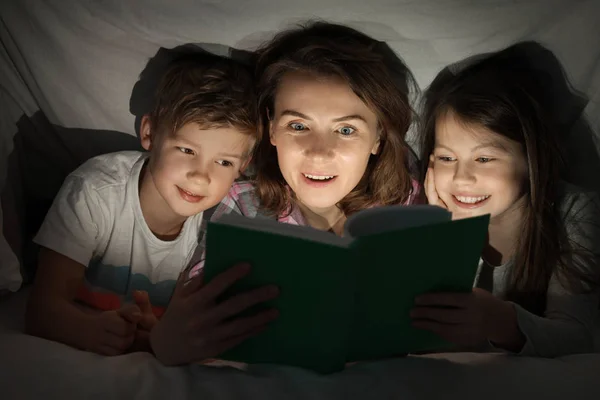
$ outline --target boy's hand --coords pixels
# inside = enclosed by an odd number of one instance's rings
[[[164,315],[152,331],[150,337],[151,346],[157,358],[165,365],[175,365],[201,361],[205,359],[217,356],[224,351],[237,345],[246,339],[264,330],[269,322],[277,317],[277,310],[269,310],[247,317],[232,318],[237,314],[256,304],[275,298],[278,294],[277,287],[267,286],[234,296],[217,305],[215,299],[236,281],[249,273],[249,265],[237,265],[219,275],[206,285],[203,284],[203,273],[186,283],[186,276],[180,277],[169,305]]]
[[[481,345],[488,341],[497,342],[505,342],[507,332],[506,327],[510,325],[511,315],[514,311],[512,305],[496,297],[489,292],[475,287],[471,293],[434,293],[418,296],[415,300],[415,308],[410,312],[414,327],[431,331],[448,341],[462,347],[473,347]],[[512,325],[516,325],[516,321],[513,321]]]
[[[131,346],[135,337],[136,326],[142,316],[139,308],[135,305],[127,305],[118,310],[110,311],[106,311],[93,316],[90,324],[86,326],[87,332],[85,332],[85,350],[91,351],[102,355],[111,356],[122,354]]]
[[[148,294],[146,291],[136,291],[132,293],[135,303],[139,308],[141,312],[141,317],[137,324],[137,328],[135,332],[135,338],[132,345],[128,351],[131,352],[143,351],[147,352],[151,352],[150,344],[149,341],[150,333],[158,321],[157,317],[154,315]]]

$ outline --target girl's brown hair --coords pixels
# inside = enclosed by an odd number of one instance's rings
[[[522,226],[522,233],[513,258],[514,266],[511,270],[507,286],[506,299],[516,302],[532,312],[542,316],[546,306],[546,297],[551,276],[556,272],[563,286],[577,292],[595,286],[597,277],[586,274],[586,268],[576,264],[580,262],[586,263],[593,254],[587,249],[579,248],[568,240],[565,227],[560,215],[560,205],[555,202],[559,194],[562,160],[558,137],[543,94],[546,83],[542,71],[533,70],[525,59],[512,46],[468,67],[455,74],[446,69],[436,77],[424,94],[423,121],[420,137],[421,160],[428,160],[434,149],[436,124],[439,118],[451,111],[462,123],[484,127],[521,144],[526,155],[528,168],[528,181],[525,188],[526,204]],[[421,175],[423,181],[427,170],[427,163],[423,163]]]
[[[375,205],[399,204],[406,201],[411,191],[411,177],[409,172],[411,151],[405,140],[406,135],[413,119],[413,111],[410,104],[409,94],[417,89],[412,75],[406,66],[387,45],[349,27],[323,22],[315,22],[280,33],[256,52],[256,69],[260,138],[254,156],[257,192],[261,205],[267,212],[279,215],[288,210],[292,199],[280,170],[276,150],[269,141],[269,116],[273,116],[274,101],[279,83],[287,72],[300,71],[320,76],[337,76],[345,80],[354,92],[378,117],[381,143],[378,154],[372,155],[362,178],[358,184],[337,206],[347,215]]]

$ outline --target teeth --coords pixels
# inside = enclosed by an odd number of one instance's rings
[[[310,179],[317,180],[325,180],[334,178],[336,176],[319,176],[307,174],[302,174],[306,177]]]
[[[186,190],[182,189],[185,193],[193,197],[199,197],[199,196]]]
[[[473,197],[455,196],[456,199],[463,203],[473,204],[484,200],[490,197],[491,196],[487,195],[485,196]]]

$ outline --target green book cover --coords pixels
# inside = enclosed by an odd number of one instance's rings
[[[223,297],[268,284],[276,284],[280,289],[280,296],[261,307],[276,307],[280,313],[279,318],[270,324],[267,330],[221,355],[221,359],[250,363],[268,363],[292,365],[327,373],[341,370],[346,362],[388,357],[406,353],[448,347],[434,334],[411,327],[409,313],[416,295],[432,291],[467,291],[471,289],[486,235],[489,215],[452,222],[450,213],[438,207],[420,205],[381,207],[360,212],[347,220],[344,238],[307,227],[293,226],[262,218],[252,219],[233,214],[224,216],[208,225],[206,260],[204,271],[206,281],[241,261],[252,264],[251,273],[232,287]],[[257,312],[257,307],[247,313]]]

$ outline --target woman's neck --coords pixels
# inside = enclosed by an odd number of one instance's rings
[[[336,235],[341,236],[343,232],[343,228],[346,218],[343,212],[336,205],[328,208],[317,208],[309,207],[297,200],[297,204],[307,223],[313,228],[326,231],[333,231]]]
[[[144,219],[150,230],[158,239],[165,241],[170,241],[177,238],[181,230],[186,218],[176,215],[170,208],[158,192],[155,185],[151,174],[145,163],[140,172],[139,184],[138,189],[140,206]]]
[[[483,258],[489,263],[493,265],[500,265],[504,264],[513,257],[522,232],[522,223],[524,215],[526,196],[523,196],[508,209],[503,213],[491,219],[488,230],[489,234],[488,243],[484,249],[483,254]]]

